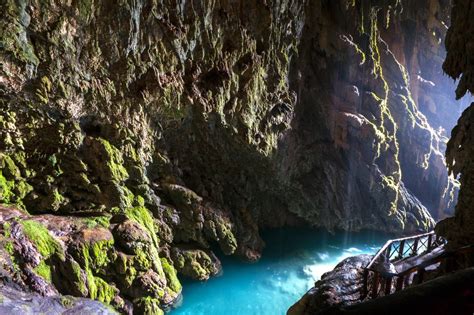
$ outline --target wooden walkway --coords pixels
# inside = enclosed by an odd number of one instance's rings
[[[361,295],[361,300],[368,299],[390,294],[401,290],[414,283],[417,284],[424,282],[425,271],[436,269],[445,257],[447,252],[444,247],[446,241],[433,232],[426,233],[414,236],[390,240],[379,250],[364,270],[363,284]]]
[[[467,264],[462,262],[464,257],[473,257],[474,249],[474,245],[470,245],[448,250],[445,248],[446,240],[432,232],[422,234],[404,238],[389,240],[376,254],[364,270],[363,279],[362,291],[360,295],[362,301],[392,294],[414,284],[420,284],[427,279],[426,272],[436,270],[437,274],[432,274],[427,278],[431,279],[435,276],[440,276],[453,271],[462,269],[472,265],[472,260]]]

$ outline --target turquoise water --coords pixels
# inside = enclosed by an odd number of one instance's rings
[[[380,234],[366,232],[354,234],[341,233],[334,235],[307,229],[287,228],[265,232],[262,236],[267,245],[263,252],[262,259],[256,263],[246,263],[234,257],[220,257],[223,265],[223,274],[206,282],[200,282],[183,279],[183,300],[181,306],[170,312],[170,315],[272,315],[286,314],[287,309],[299,299],[320,277],[323,273],[333,269],[338,262],[347,257],[365,253],[375,253],[388,237]]]

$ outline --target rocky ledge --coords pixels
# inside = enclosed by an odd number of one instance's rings
[[[26,289],[10,284],[0,284],[0,297],[1,301],[0,308],[0,314],[19,315],[47,314],[52,315],[58,315],[62,314],[77,315],[87,314],[92,315],[117,315],[117,312],[111,308],[99,302],[88,299],[69,296],[43,296],[37,293],[25,290]]]
[[[309,314],[316,315],[336,305],[341,306],[351,305],[360,301],[360,290],[362,286],[362,282],[363,268],[368,265],[373,256],[371,255],[360,255],[347,258],[340,262],[333,270],[323,274],[320,280],[316,282],[314,287],[309,290],[305,295],[288,310],[288,315],[298,315]]]
[[[197,279],[205,279],[219,271],[220,265],[214,255],[203,250],[176,247],[168,251],[160,243],[153,219],[148,211],[141,204],[129,209],[126,215],[98,216],[79,217],[75,216],[56,216],[48,214],[32,216],[21,210],[15,208],[0,206],[0,263],[3,276],[24,289],[39,293],[45,297],[56,297],[61,294],[92,298],[111,305],[123,313],[131,313],[133,308],[136,313],[158,314],[179,297],[182,288],[173,265],[184,274]],[[33,297],[31,307],[36,308]]]

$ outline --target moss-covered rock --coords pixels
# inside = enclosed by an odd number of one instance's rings
[[[31,219],[26,220],[22,220],[21,224],[23,228],[23,231],[30,241],[35,245],[37,249],[44,259],[48,259],[54,255],[59,255],[57,256],[64,260],[64,251],[61,244],[52,236],[47,228],[43,224]]]
[[[176,270],[170,262],[165,258],[159,258],[161,259],[161,263],[166,277],[167,283],[167,287],[175,293],[180,293],[182,289],[182,286],[178,279]]]
[[[160,306],[159,300],[149,297],[144,297],[146,298],[141,298],[136,300],[135,303],[136,307],[136,311],[140,314],[149,315],[163,315],[164,313]]]
[[[19,284],[27,286],[47,294],[57,292],[94,299],[111,305],[124,312],[127,305],[126,300],[132,298],[133,302],[151,297],[158,306],[167,305],[173,302],[181,292],[181,286],[177,277],[176,271],[170,261],[160,256],[159,252],[149,231],[145,226],[150,214],[145,208],[130,212],[130,218],[121,215],[123,220],[117,224],[120,215],[110,219],[106,216],[93,218],[69,217],[42,215],[31,216],[22,211],[0,205],[0,231],[0,252],[5,253],[4,266],[10,266],[9,272],[19,279]]]
[[[177,270],[184,275],[197,280],[207,280],[211,276],[218,274],[221,270],[221,266],[220,262],[212,252],[195,249],[173,248],[171,257]]]

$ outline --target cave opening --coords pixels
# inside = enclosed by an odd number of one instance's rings
[[[5,0],[0,7],[0,69],[0,313],[137,314],[243,314],[366,314],[386,312],[407,313],[407,304],[435,314],[473,313],[474,218],[473,214],[474,116],[471,93],[474,89],[472,48],[473,0],[345,0],[121,1],[23,1]]]

